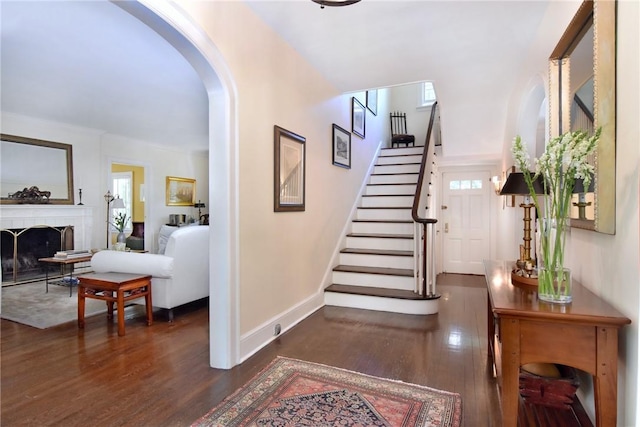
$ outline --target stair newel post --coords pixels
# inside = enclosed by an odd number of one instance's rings
[[[428,295],[427,286],[427,253],[428,255],[427,248],[427,223],[423,221],[422,226],[423,230],[422,231],[422,254],[423,252],[422,261],[421,271],[422,281],[422,286],[421,295],[426,296]]]

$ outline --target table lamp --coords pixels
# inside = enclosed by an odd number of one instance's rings
[[[578,194],[578,202],[571,203],[578,208],[578,213],[579,219],[586,219],[586,207],[591,205],[592,203],[586,201],[586,193],[594,192],[594,178],[591,179],[588,188],[584,189],[584,182],[582,178],[576,178],[574,185],[573,194]]]
[[[528,262],[535,266],[535,263],[531,257],[531,209],[535,206],[532,202],[530,192],[522,172],[512,172],[507,178],[504,185],[500,191],[500,195],[519,195],[524,196],[524,201],[519,206],[524,208],[524,229],[523,244],[521,247],[519,261],[526,263]],[[544,188],[542,178],[540,175],[533,183],[536,194],[544,194]]]
[[[106,218],[107,226],[106,236],[107,238],[106,244],[107,250],[109,247],[109,241],[110,209],[125,209],[124,201],[117,195],[114,197],[108,190],[104,196],[107,206]],[[113,204],[111,207],[111,202]]]

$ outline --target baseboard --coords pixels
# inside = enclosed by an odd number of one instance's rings
[[[240,364],[246,360],[275,339],[278,337],[274,333],[276,325],[280,323],[281,331],[279,336],[290,329],[324,305],[324,292],[321,290],[305,300],[288,310],[270,319],[258,327],[241,336],[240,341]]]

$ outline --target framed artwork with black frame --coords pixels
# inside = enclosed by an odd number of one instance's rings
[[[364,139],[365,137],[365,118],[366,120],[365,108],[361,102],[354,97],[352,97],[352,132],[356,135]]]
[[[375,90],[370,90],[366,92],[366,105],[367,107],[372,113],[373,114],[377,116],[377,89],[373,89]]]
[[[332,161],[334,165],[349,169],[351,168],[351,133],[350,133],[336,124],[332,124]]]
[[[274,127],[274,212],[301,211],[305,211],[305,184],[306,162],[306,153],[305,138],[276,125]]]

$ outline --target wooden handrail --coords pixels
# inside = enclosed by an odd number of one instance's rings
[[[412,218],[415,222],[422,223],[436,223],[437,219],[421,217],[418,212],[419,210],[420,198],[424,181],[424,176],[428,154],[429,146],[435,121],[435,114],[437,106],[437,100],[432,107],[429,124],[428,126],[419,173],[412,210]]]

